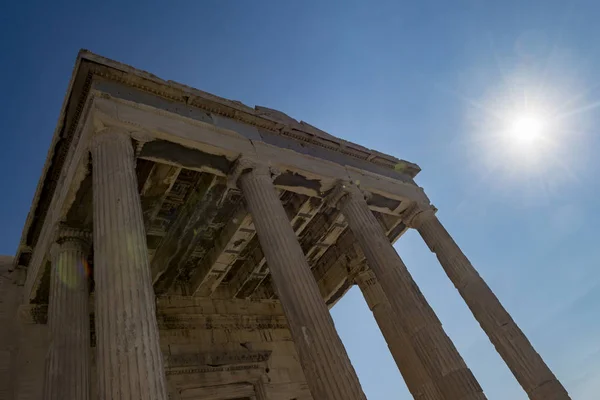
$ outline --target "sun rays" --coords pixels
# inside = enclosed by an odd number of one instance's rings
[[[547,195],[569,181],[578,179],[587,155],[585,142],[587,114],[598,107],[598,101],[586,101],[585,91],[577,90],[570,80],[550,79],[546,76],[541,77],[530,71],[520,70],[512,76],[507,76],[489,89],[483,99],[467,101],[469,130],[467,144],[476,170],[480,172],[486,185],[502,189],[517,188],[521,192],[528,192],[536,197]],[[578,100],[568,102],[569,98]]]

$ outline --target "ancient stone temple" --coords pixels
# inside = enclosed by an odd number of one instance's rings
[[[83,51],[77,59],[43,172],[14,259],[0,259],[0,398],[14,400],[57,399],[298,400],[355,400],[366,399],[328,310],[355,284],[363,292],[410,392],[416,400],[483,400],[486,396],[392,246],[408,228],[419,232],[528,396],[536,400],[566,400],[567,393],[437,218],[433,205],[415,181],[419,166],[345,141],[278,111],[227,100]]]

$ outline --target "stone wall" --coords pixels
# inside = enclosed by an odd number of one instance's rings
[[[12,361],[15,356],[16,344],[14,342],[13,321],[15,320],[18,303],[18,288],[15,282],[15,277],[13,273],[9,272],[12,262],[12,258],[8,256],[0,256],[0,328],[0,368],[0,399],[11,399],[14,391],[12,375]]]
[[[158,299],[157,310],[161,339],[161,346],[164,355],[170,398],[180,400],[205,399],[235,399],[255,396],[257,400],[307,400],[312,399],[303,374],[293,342],[280,306],[276,301],[222,300],[199,299],[190,297],[171,296]]]
[[[312,400],[285,317],[278,301],[218,300],[185,296],[165,296],[156,300],[161,349],[164,355],[170,400],[213,400],[239,399],[274,400]],[[8,273],[8,264],[0,270],[0,330],[0,400],[36,400],[42,398],[45,359],[48,346],[45,306],[20,305],[22,282],[15,273]],[[92,349],[92,399],[96,391],[94,346]]]
[[[39,400],[42,396],[45,358],[47,349],[47,330],[46,325],[37,324],[32,321],[25,322],[19,317],[24,279],[24,274],[19,270],[12,271],[12,257],[0,256],[0,400]]]

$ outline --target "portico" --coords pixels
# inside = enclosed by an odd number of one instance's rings
[[[438,220],[426,194],[414,181],[419,166],[345,141],[280,112],[262,107],[253,108],[169,81],[84,51],[79,56],[48,158],[14,265],[28,271],[24,285],[21,323],[48,324],[50,349],[45,365],[28,365],[45,371],[43,394],[47,399],[265,399],[365,399],[359,380],[337,333],[328,309],[356,283],[363,292],[414,399],[474,400],[487,398],[392,245],[409,228],[416,229],[436,256],[487,335],[531,399],[569,399],[568,394]],[[91,275],[81,269],[89,263]]]

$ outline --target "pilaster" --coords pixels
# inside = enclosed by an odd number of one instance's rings
[[[367,262],[380,284],[401,327],[421,362],[446,400],[479,399],[486,399],[479,384],[444,331],[440,322],[413,280],[408,270],[388,239],[375,217],[369,208],[364,194],[354,185],[341,183],[331,199],[338,204],[358,242],[364,251]]]
[[[328,309],[320,293],[309,266],[272,182],[272,172],[267,166],[248,160],[241,160],[234,172],[233,181],[239,184],[252,217],[256,231],[268,265],[270,269],[274,286],[289,324],[290,329],[312,396],[316,399],[343,400],[366,400],[358,379],[336,330]]]
[[[437,257],[446,273],[457,289],[494,346],[525,391],[531,400],[566,400],[570,398],[567,392],[543,360],[489,287],[481,277],[435,215],[435,210],[428,205],[413,204],[404,215],[405,224],[417,230],[427,245]]]
[[[97,347],[98,399],[133,399],[166,400],[167,396],[164,368],[159,343],[159,337],[155,309],[155,299],[150,274],[145,231],[135,171],[134,152],[129,134],[114,128],[106,128],[94,137],[91,149],[93,170],[94,264]]]
[[[44,387],[44,399],[51,400],[71,399],[76,400],[88,400],[90,395],[90,324],[88,304],[89,303],[87,258],[90,244],[90,233],[62,226],[58,230],[57,240],[51,251],[51,271],[48,315],[49,349],[46,364]]]

